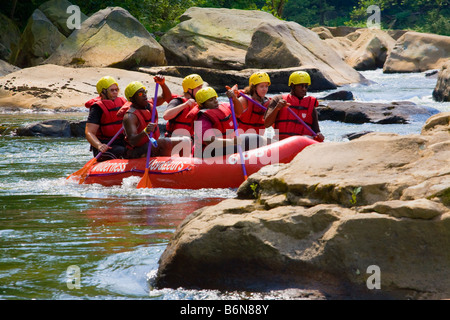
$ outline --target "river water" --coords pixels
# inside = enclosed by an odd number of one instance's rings
[[[152,300],[209,299],[290,299],[286,291],[264,293],[222,292],[211,290],[153,289],[149,284],[158,267],[158,260],[178,224],[188,215],[200,207],[215,204],[224,199],[236,197],[236,190],[228,189],[181,190],[171,189],[136,189],[137,180],[132,178],[119,187],[104,187],[97,185],[78,185],[64,179],[70,174],[79,169],[92,157],[86,141],[81,138],[60,139],[11,136],[7,134],[0,137],[0,299],[91,299],[148,299]],[[385,102],[407,100],[445,112],[450,111],[450,103],[437,103],[432,100],[431,94],[436,82],[436,78],[425,77],[425,73],[403,74],[383,74],[381,70],[362,72],[366,78],[376,82],[370,86],[354,85],[338,88],[352,91],[357,101]],[[327,141],[343,141],[342,134],[364,131],[381,131],[402,134],[419,133],[426,119],[419,118],[409,124],[394,125],[346,124],[323,120],[320,125]],[[51,118],[86,119],[87,112],[71,114],[42,114],[30,113],[0,114],[0,125],[23,124]],[[313,94],[318,97],[324,96],[331,91]]]

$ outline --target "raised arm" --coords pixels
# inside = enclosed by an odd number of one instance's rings
[[[158,75],[154,77],[154,81],[159,84],[162,89],[162,95],[158,96],[156,105],[158,106],[164,103],[165,102],[169,103],[172,99],[172,94],[170,89],[165,82],[165,80],[164,76],[160,75]]]

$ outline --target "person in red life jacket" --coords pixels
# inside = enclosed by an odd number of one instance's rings
[[[192,137],[193,135],[194,120],[199,109],[195,98],[196,92],[203,87],[204,82],[200,75],[196,74],[192,74],[185,77],[182,82],[182,85],[184,93],[183,95],[174,95],[172,100],[169,103],[163,117],[167,121],[165,137],[171,137],[175,131],[175,135],[188,136]]]
[[[120,109],[118,115],[123,117],[123,124],[125,131],[125,139],[128,149],[126,155],[127,159],[145,157],[147,153],[150,135],[151,131],[153,133],[151,141],[152,145],[151,156],[170,156],[173,146],[177,143],[172,143],[171,139],[160,137],[160,132],[158,124],[158,115],[156,109],[155,122],[151,122],[154,105],[153,99],[149,101],[147,97],[147,91],[145,86],[139,80],[129,83],[125,90],[125,95],[129,102]],[[160,105],[163,103],[171,100],[172,95],[170,90],[165,83],[163,76],[156,76],[154,81],[161,85],[163,92],[163,96],[158,96],[156,105]]]
[[[194,157],[201,158],[205,158],[236,153],[238,149],[236,145],[244,143],[243,149],[248,150],[262,145],[259,139],[259,135],[241,135],[238,137],[235,136],[231,107],[229,103],[219,103],[216,91],[210,87],[205,87],[198,91],[195,96],[200,110],[198,113],[194,126],[194,147],[193,149]],[[233,102],[238,101],[233,88],[226,92],[227,97],[233,99]]]
[[[311,83],[310,75],[306,72],[300,71],[296,71],[290,75],[288,84],[291,89],[290,94],[276,96],[272,98],[265,115],[265,127],[273,126],[276,131],[276,136],[280,140],[284,139],[290,136],[299,135],[311,135],[307,128],[291,114],[287,108],[289,108],[296,114],[317,134],[314,139],[320,142],[324,141],[324,137],[320,130],[317,110],[318,102],[316,98],[310,96],[306,96],[308,87]]]
[[[264,122],[265,109],[264,109],[243,97],[239,97],[242,107],[243,112],[237,119],[239,129],[246,133],[249,129],[253,129],[257,133],[263,135],[265,127]],[[266,108],[271,100],[265,96],[267,93],[271,84],[269,75],[265,72],[256,72],[251,75],[249,79],[249,86],[244,89],[243,93],[249,96],[254,100],[258,102]]]
[[[96,88],[99,96],[86,102],[85,106],[89,109],[89,113],[85,130],[85,136],[90,144],[94,157],[101,151],[102,153],[98,160],[99,162],[111,159],[122,158],[126,152],[126,148],[123,134],[119,135],[109,146],[107,144],[122,127],[122,119],[116,116],[118,111],[126,102],[126,99],[118,96],[119,92],[119,88],[115,79],[109,76],[105,76],[98,81]]]

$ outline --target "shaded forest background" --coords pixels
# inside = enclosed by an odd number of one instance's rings
[[[258,0],[254,1],[244,0],[124,0],[69,0],[74,4],[79,6],[82,12],[88,16],[109,6],[120,6],[127,10],[143,24],[149,32],[156,34],[167,31],[179,22],[178,18],[188,8],[193,6],[261,10],[269,12],[283,20],[294,21],[306,27],[327,26],[348,26],[365,27],[367,20],[372,13],[367,13],[367,8],[371,5],[377,5],[381,10],[381,29],[401,29],[432,33],[450,36],[450,15],[449,0],[310,0]],[[48,0],[9,0],[0,4],[0,12],[16,21],[20,28],[24,28],[29,17],[36,8]]]

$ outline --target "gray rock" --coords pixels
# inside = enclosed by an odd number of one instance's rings
[[[352,92],[343,90],[339,90],[339,91],[332,93],[323,97],[318,97],[318,99],[323,100],[341,100],[343,101],[354,100],[354,96],[353,96]]]
[[[71,12],[67,13],[68,6],[74,5],[72,3],[66,0],[50,0],[40,5],[38,9],[43,12],[46,16],[58,29],[66,38],[74,31],[67,26],[67,21],[72,14]],[[84,22],[88,18],[85,14],[80,11],[80,23]]]
[[[42,122],[30,124],[17,130],[17,135],[22,136],[34,136],[43,137],[41,136],[50,137],[72,137],[71,126],[68,120],[47,120]]]
[[[22,35],[19,43],[17,52],[14,57],[13,63],[21,68],[39,65],[40,64],[51,55],[66,38],[39,9],[36,9],[29,19],[26,27]]]
[[[252,37],[252,41],[247,51],[246,58],[246,65],[250,67],[263,69],[274,68],[287,68],[291,67],[316,68],[328,79],[337,85],[342,85],[350,83],[364,83],[366,80],[361,74],[344,62],[340,56],[324,41],[319,38],[316,33],[294,22],[274,21],[270,21],[259,26],[255,31]]]
[[[317,109],[319,113],[319,120],[329,120],[350,123],[371,123],[384,124],[407,123],[429,117],[434,114],[438,113],[439,111],[433,108],[417,106],[416,104],[406,101],[393,102],[388,104],[382,103],[370,103],[342,101],[331,101],[329,102],[322,102]]]
[[[449,59],[450,47],[450,37],[440,35],[408,31],[401,36],[397,41],[394,47],[388,56],[384,65],[383,70],[385,73],[408,72],[421,72],[433,69],[440,69],[445,62]]]
[[[251,41],[252,34],[259,24],[279,20],[272,15],[265,12],[253,10],[242,10],[219,8],[206,8],[190,7],[180,18],[180,23],[169,31],[162,37],[160,42],[165,50],[169,64],[176,65],[188,65],[207,68],[240,70],[245,68],[245,55]]]
[[[2,13],[0,13],[0,59],[4,60],[8,62],[12,62],[10,60],[16,50],[20,40],[21,33],[17,25],[10,19]]]
[[[448,61],[448,62],[444,64],[439,72],[437,82],[432,94],[435,101],[450,101],[450,61]]]
[[[165,57],[164,50],[137,19],[130,15],[128,11],[119,7],[109,7],[95,13],[83,22],[80,29],[74,31],[70,35],[44,63],[66,66],[103,67],[112,67],[128,69],[144,65],[165,65],[166,61]]]

